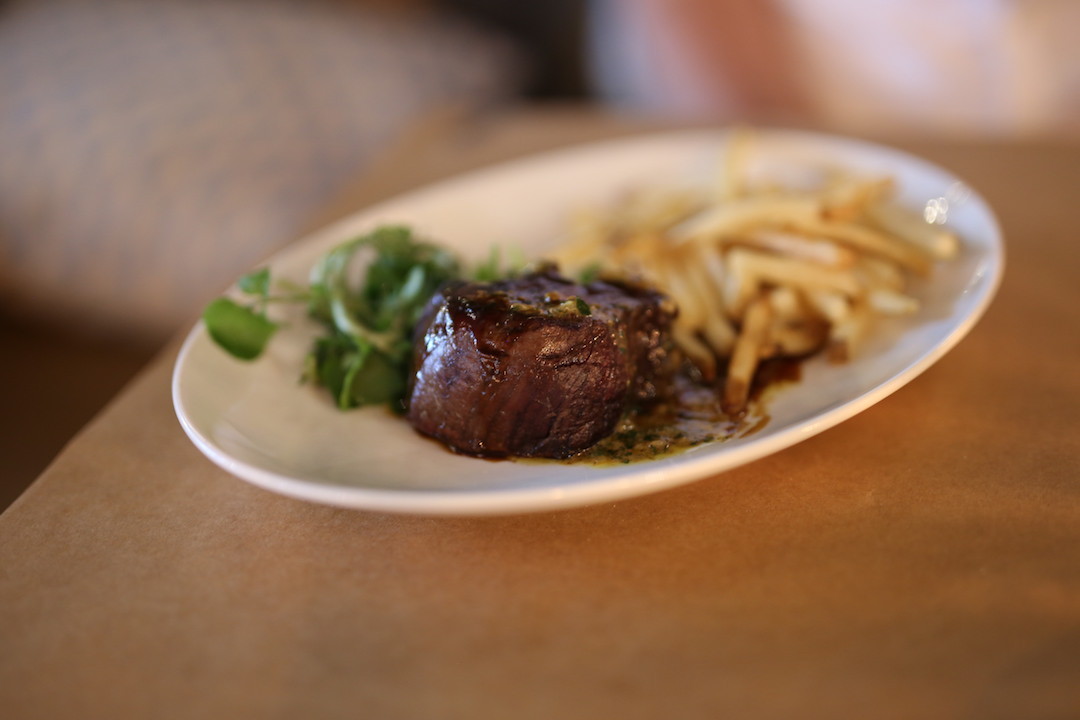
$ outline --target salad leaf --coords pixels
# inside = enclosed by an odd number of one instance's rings
[[[232,355],[243,360],[253,360],[262,353],[278,326],[263,315],[228,298],[218,298],[209,304],[203,312],[203,320],[212,339]]]
[[[269,269],[265,267],[243,276],[238,281],[238,286],[241,291],[248,294],[259,296],[264,299],[268,298],[270,287],[270,274]]]
[[[589,265],[582,269],[578,277],[578,281],[582,284],[587,285],[595,281],[599,278],[601,268],[600,263],[596,262]]]
[[[325,327],[326,334],[316,340],[306,360],[302,378],[328,390],[341,410],[371,404],[386,404],[401,411],[411,362],[413,330],[434,293],[447,281],[469,275],[479,280],[493,280],[506,275],[499,249],[493,249],[489,260],[465,274],[455,255],[436,245],[417,239],[409,227],[389,225],[330,249],[312,268],[306,288],[281,280],[277,284],[284,294],[273,295],[269,268],[262,268],[240,278],[238,288],[254,300],[250,307],[222,297],[206,307],[204,318],[211,337],[228,352],[247,361],[259,357],[278,326],[266,317],[266,307],[273,302],[306,302],[309,315]]]
[[[471,273],[472,279],[482,282],[492,282],[502,279],[514,277],[520,274],[529,263],[520,249],[513,246],[505,263],[503,261],[502,250],[500,246],[494,244],[487,259],[478,263]]]
[[[459,275],[458,262],[452,254],[434,245],[415,240],[409,227],[384,226],[335,248],[318,262],[311,273],[311,315],[336,330],[359,341],[366,341],[389,355],[397,355],[396,345],[418,320],[427,301],[444,282]],[[364,280],[358,288],[350,288],[348,273],[351,261],[364,249],[374,250],[374,256],[368,264]]]
[[[346,409],[371,404],[393,403],[402,397],[405,391],[406,379],[398,364],[384,354],[368,345],[364,347],[358,346],[347,336],[337,333],[317,340],[310,357],[314,382],[328,389],[339,408]]]
[[[370,404],[389,403],[399,409],[405,392],[410,360],[412,331],[430,298],[443,283],[460,275],[458,261],[452,254],[432,244],[416,240],[408,227],[383,226],[370,233],[338,246],[325,255],[313,268],[310,279],[309,313],[327,327],[329,335],[317,342],[309,362],[316,383],[328,388],[341,409]],[[349,281],[352,262],[365,250],[369,256],[362,282],[355,286]]]
[[[480,263],[475,269],[473,275],[476,280],[484,282],[491,282],[497,280],[500,276],[500,269],[502,265],[500,248],[494,245],[487,260]]]

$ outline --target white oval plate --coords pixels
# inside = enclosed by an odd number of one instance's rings
[[[991,301],[1003,273],[1004,253],[1000,229],[984,200],[948,172],[907,154],[863,142],[806,133],[769,131],[762,134],[755,151],[755,167],[763,172],[796,177],[806,169],[827,165],[896,176],[904,202],[918,209],[934,198],[951,198],[947,222],[964,240],[961,258],[938,267],[930,280],[912,286],[923,307],[915,317],[883,322],[855,360],[841,367],[816,359],[804,363],[803,381],[774,394],[767,408],[771,419],[764,429],[746,437],[699,446],[679,455],[629,465],[613,466],[481,460],[457,455],[414,433],[407,423],[379,407],[339,413],[324,393],[298,383],[303,358],[316,331],[297,308],[262,358],[250,364],[233,359],[214,345],[200,323],[189,333],[172,376],[174,405],[184,430],[203,453],[228,472],[262,487],[294,497],[346,507],[426,514],[488,514],[548,510],[635,496],[694,481],[771,454],[828,429],[888,396],[936,362],[970,330]],[[273,276],[303,283],[315,259],[332,246],[383,223],[405,223],[471,259],[485,257],[494,244],[522,248],[528,255],[539,255],[559,239],[570,209],[608,201],[630,187],[709,181],[730,134],[723,131],[691,131],[646,136],[568,149],[476,172],[403,195],[362,212],[287,248],[270,260]]]

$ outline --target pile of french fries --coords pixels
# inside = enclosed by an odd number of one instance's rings
[[[667,293],[680,307],[674,330],[674,341],[706,379],[714,380],[725,363],[720,404],[733,416],[745,411],[756,371],[764,358],[805,356],[824,351],[832,361],[843,362],[854,356],[876,318],[916,313],[920,303],[905,290],[910,275],[927,276],[936,262],[956,257],[961,243],[952,231],[895,202],[895,183],[891,177],[866,177],[833,168],[822,173],[820,184],[810,189],[754,180],[747,171],[755,140],[752,130],[736,133],[720,163],[716,186],[707,190],[663,188],[636,189],[611,207],[584,209],[572,219],[568,241],[552,256],[568,274],[597,266],[604,273],[642,279]]]

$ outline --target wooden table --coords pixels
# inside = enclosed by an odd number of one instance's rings
[[[149,366],[0,519],[0,718],[690,718],[1080,718],[1080,289],[1080,146],[957,141],[897,143],[951,169],[981,190],[1000,214],[1010,251],[1004,284],[988,315],[964,342],[925,375],[855,419],[779,454],[713,478],[655,495],[571,511],[510,517],[428,518],[349,511],[299,502],[255,488],[216,469],[187,441],[172,413],[169,382],[175,347]],[[487,123],[432,122],[414,133],[328,211],[327,218],[428,179],[539,149],[642,130],[642,126],[582,113],[524,112]]]

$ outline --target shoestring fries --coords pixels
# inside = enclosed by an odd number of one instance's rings
[[[920,302],[906,291],[908,276],[928,276],[936,262],[954,259],[961,246],[954,232],[895,202],[895,180],[830,169],[814,189],[757,180],[748,171],[755,150],[752,131],[735,133],[711,187],[698,190],[653,188],[631,191],[611,207],[582,210],[571,220],[568,241],[552,255],[569,274],[598,266],[603,273],[639,278],[667,292],[681,309],[673,331],[675,343],[707,380],[722,379],[721,400],[726,413],[743,413],[761,360],[777,357],[795,358],[823,352],[831,361],[844,362],[854,357],[877,318],[915,314]]]

